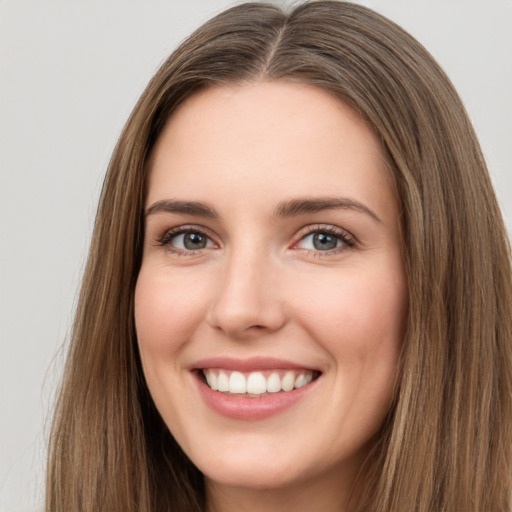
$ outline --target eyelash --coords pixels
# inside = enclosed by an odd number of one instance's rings
[[[296,247],[308,237],[315,234],[325,234],[334,238],[341,242],[341,246],[326,250],[304,249],[309,254],[319,257],[337,254],[356,246],[356,241],[348,232],[330,225],[313,225],[305,228],[300,234],[300,238],[291,248],[299,251],[301,249]],[[215,243],[205,230],[195,226],[180,226],[165,231],[157,240],[158,245],[163,246],[172,253],[181,256],[191,256],[196,255],[206,248],[194,249],[188,250],[174,247],[170,244],[178,235],[195,234],[203,236],[209,241]]]
[[[353,236],[344,230],[335,227],[331,225],[313,225],[307,227],[300,235],[299,241],[295,243],[293,247],[295,247],[302,242],[308,237],[315,234],[325,234],[334,238],[342,244],[338,247],[326,250],[310,249],[304,249],[310,254],[316,257],[331,256],[329,255],[338,254],[356,246],[356,242]]]
[[[171,242],[180,235],[193,234],[197,234],[206,238],[207,240],[212,241],[212,237],[208,235],[205,230],[195,226],[181,226],[164,231],[162,236],[158,237],[158,245],[163,246],[169,251],[178,256],[191,256],[199,253],[203,249],[189,250],[176,248],[171,245]]]

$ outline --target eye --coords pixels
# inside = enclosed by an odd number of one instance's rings
[[[166,247],[175,252],[185,252],[198,251],[203,249],[212,248],[216,246],[209,236],[197,229],[191,228],[179,228],[167,231],[159,241],[160,245],[166,246]]]
[[[348,233],[330,226],[310,228],[308,232],[304,235],[294,247],[295,248],[318,252],[338,252],[348,247],[354,246],[354,241]]]

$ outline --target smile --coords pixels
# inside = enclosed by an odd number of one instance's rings
[[[251,398],[257,398],[265,396],[272,393],[289,392],[295,389],[299,389],[314,380],[318,373],[310,370],[272,370],[245,372],[222,369],[210,369],[203,369],[203,374],[207,384],[212,390],[233,395],[242,395]]]
[[[262,357],[246,359],[235,359],[223,357],[214,357],[195,362],[190,369],[200,395],[207,406],[217,414],[230,419],[250,421],[267,419],[281,413],[307,398],[318,387],[323,371],[285,360]]]

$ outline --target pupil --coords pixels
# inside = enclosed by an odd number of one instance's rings
[[[200,234],[196,233],[187,233],[184,238],[184,244],[185,248],[192,250],[203,249],[206,245],[206,237]]]
[[[331,235],[324,233],[316,233],[313,238],[313,244],[316,250],[328,250],[336,248],[337,244],[337,238]]]

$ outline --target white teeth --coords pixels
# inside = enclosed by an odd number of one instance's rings
[[[273,393],[281,391],[281,380],[279,377],[278,373],[274,372],[268,377],[268,378],[266,382],[266,391],[270,393]]]
[[[255,397],[269,393],[276,393],[282,391],[286,392],[303,387],[313,380],[313,372],[305,370],[272,371],[271,373],[259,371],[244,373],[237,371],[231,371],[219,369],[207,369],[203,371],[208,386],[213,390],[235,394],[246,394],[250,396]]]
[[[246,380],[243,374],[239,372],[235,371],[231,373],[229,380],[229,392],[232,393],[243,394],[247,392]]]
[[[261,372],[253,372],[248,375],[247,381],[247,393],[254,394],[261,394],[266,392],[266,380]]]
[[[224,372],[219,372],[217,381],[218,391],[225,392],[229,391],[229,380],[228,375]]]
[[[284,376],[281,382],[281,386],[284,391],[290,391],[294,388],[295,380],[295,376],[294,372],[290,371],[288,371]]]
[[[310,374],[299,374],[296,379],[295,382],[295,387],[296,389],[300,388],[312,381],[312,375]]]
[[[211,389],[214,390],[218,390],[217,376],[216,376],[214,372],[208,372],[206,375],[207,382]]]

